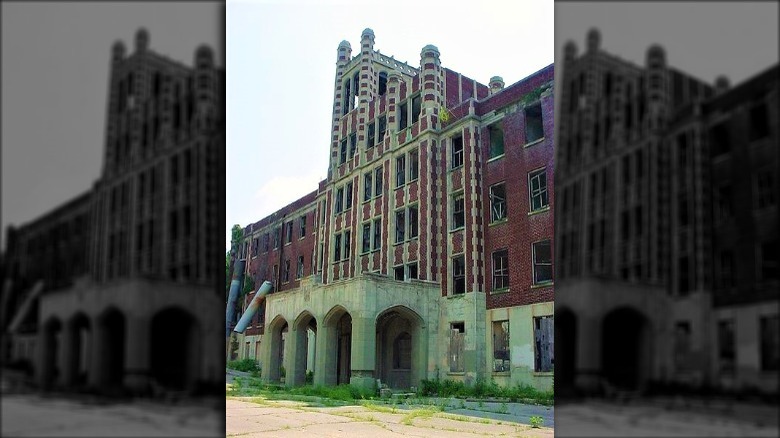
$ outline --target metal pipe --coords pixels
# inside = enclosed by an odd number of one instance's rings
[[[237,299],[242,287],[245,267],[245,259],[238,259],[235,263],[230,287],[226,312],[226,338],[230,338],[231,326],[235,318],[235,311]]]
[[[234,332],[239,333],[243,333],[267,294],[271,291],[273,284],[269,281],[264,281],[260,288],[257,291],[255,295],[243,314],[241,318],[234,328]]]

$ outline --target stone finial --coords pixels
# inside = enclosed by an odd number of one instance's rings
[[[367,28],[365,29],[364,29],[361,35],[362,38],[369,38],[367,37],[374,38],[375,36],[375,35],[372,29],[368,28]]]
[[[658,44],[652,44],[648,49],[646,55],[646,66],[650,68],[664,67],[666,63],[665,49]]]
[[[195,52],[195,63],[196,67],[209,67],[213,66],[213,51],[211,47],[205,44],[201,44],[203,45],[198,46]]]
[[[490,78],[489,85],[490,93],[493,94],[503,89],[505,84],[502,77],[498,76],[494,76]]]
[[[601,35],[598,29],[592,27],[588,32],[586,37],[587,41],[587,50],[590,54],[598,51],[600,47],[601,39]]]
[[[149,41],[149,33],[147,29],[142,27],[137,30],[135,37],[135,51],[140,53],[144,52],[148,49]]]

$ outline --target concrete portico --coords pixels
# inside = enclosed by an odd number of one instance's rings
[[[283,349],[283,365],[286,372],[285,384],[298,385],[304,383],[310,330],[314,330],[314,385],[331,385],[348,383],[362,387],[373,387],[377,378],[392,387],[405,388],[416,386],[433,371],[429,359],[435,352],[436,345],[429,346],[428,338],[431,331],[436,331],[439,309],[440,290],[437,284],[419,281],[401,283],[389,280],[382,276],[366,274],[354,279],[327,285],[316,284],[309,280],[303,282],[299,290],[269,296],[267,303],[267,316],[270,321],[266,330],[267,342],[263,342],[261,355],[264,381],[277,383],[280,379],[278,363]],[[282,344],[282,332],[286,326],[289,331]]]

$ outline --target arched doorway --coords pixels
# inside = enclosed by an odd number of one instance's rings
[[[42,384],[45,389],[49,389],[58,384],[62,376],[61,358],[62,338],[62,324],[59,319],[52,317],[44,324],[43,337],[43,360],[41,364]]]
[[[99,345],[97,347],[99,351],[100,357],[98,368],[101,372],[99,382],[106,387],[121,387],[123,384],[125,364],[126,322],[124,314],[116,308],[110,308],[103,313],[98,320],[98,329],[101,333]]]
[[[351,373],[351,363],[352,319],[350,313],[340,305],[331,310],[324,319],[324,324],[327,328],[327,337],[325,347],[328,352],[324,361],[325,385],[331,385],[346,384],[350,383]]]
[[[649,359],[649,323],[644,315],[634,309],[626,307],[621,307],[610,312],[605,316],[602,325],[601,362],[602,373],[606,381],[613,386],[625,389],[638,389],[642,382],[647,376],[644,366]]]
[[[402,306],[397,306],[386,310],[378,315],[376,325],[376,374],[383,384],[395,389],[407,389],[418,384],[424,370],[425,362],[421,360],[419,352],[421,344],[422,320],[414,311]]]
[[[274,383],[280,382],[283,375],[282,371],[284,363],[284,344],[288,329],[287,321],[281,316],[277,316],[267,327],[267,334],[270,344],[270,370],[263,369],[262,373],[267,375],[267,381]]]
[[[67,357],[68,363],[67,369],[70,375],[66,376],[68,384],[75,386],[83,386],[87,384],[91,351],[91,327],[89,319],[84,313],[79,313],[70,320],[68,327],[68,336],[70,340],[69,349]]]
[[[308,368],[313,368],[313,363],[309,363],[309,342],[310,336],[316,342],[317,325],[316,320],[310,313],[305,311],[296,319],[295,326],[295,341],[294,364],[293,363],[294,375],[289,376],[292,385],[302,385],[306,383],[306,373]]]
[[[190,313],[179,307],[170,307],[157,312],[152,318],[150,334],[150,362],[152,378],[160,385],[167,388],[176,390],[193,389],[199,380],[200,354],[200,345],[201,339],[199,327],[196,320]]]
[[[565,307],[555,311],[555,328],[554,332],[556,349],[555,353],[556,357],[555,370],[555,388],[556,395],[570,395],[574,388],[576,373],[577,335],[576,330],[577,318],[573,311]]]

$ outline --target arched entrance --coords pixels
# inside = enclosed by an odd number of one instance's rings
[[[577,335],[576,330],[577,318],[573,311],[565,307],[555,311],[555,328],[554,332],[556,349],[555,378],[555,388],[556,395],[568,395],[573,391],[575,382],[576,373]]]
[[[376,321],[376,374],[383,384],[395,389],[407,389],[418,384],[424,364],[419,353],[421,343],[422,320],[414,311],[402,306],[396,306],[380,313]]]
[[[124,314],[116,308],[110,308],[101,315],[98,320],[97,328],[101,333],[98,347],[100,359],[96,371],[101,370],[99,381],[104,387],[121,387],[123,384],[125,365],[126,321]]]
[[[41,383],[45,389],[49,389],[57,384],[61,383],[62,372],[61,361],[60,362],[62,343],[62,324],[59,319],[52,317],[44,324],[43,337],[43,360],[41,364],[41,370],[42,376]]]
[[[325,347],[328,352],[324,361],[325,385],[331,385],[346,384],[350,383],[351,372],[352,326],[352,318],[349,312],[341,306],[337,306],[331,310],[324,319],[327,335],[325,341]]]
[[[152,318],[150,334],[150,362],[152,378],[160,385],[167,388],[176,390],[193,389],[199,380],[200,355],[200,346],[201,338],[198,323],[190,313],[179,307],[170,307],[157,312]]]
[[[70,320],[68,325],[69,349],[66,359],[68,363],[66,368],[69,374],[66,378],[69,384],[75,386],[82,386],[86,385],[88,381],[89,363],[91,352],[91,327],[89,319],[84,313],[79,313]]]
[[[267,334],[270,344],[270,369],[263,369],[262,373],[267,376],[267,381],[274,383],[280,382],[283,375],[282,371],[284,363],[284,344],[288,329],[287,321],[281,316],[277,316],[267,327]]]
[[[293,370],[294,375],[289,376],[291,385],[302,385],[306,383],[306,376],[307,368],[313,367],[313,362],[311,365],[308,360],[309,352],[309,341],[310,337],[316,342],[317,323],[315,318],[309,312],[305,311],[296,319],[294,324],[295,332],[295,346]]]
[[[649,329],[649,323],[644,315],[636,310],[626,307],[621,307],[610,312],[605,316],[602,324],[601,365],[602,372],[606,381],[613,386],[625,389],[638,389],[642,382],[647,376],[644,366],[650,358]]]

